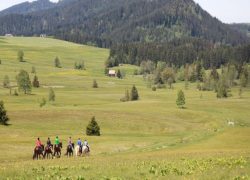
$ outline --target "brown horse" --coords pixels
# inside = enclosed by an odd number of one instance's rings
[[[73,142],[71,147],[69,144],[67,147],[66,154],[65,155],[69,157],[73,156],[74,144]]]
[[[61,156],[62,142],[60,142],[59,145],[54,145],[54,152],[53,156],[56,157],[57,157],[60,158]],[[58,156],[56,156],[56,155],[57,155]]]
[[[45,146],[47,147],[45,148],[43,157],[49,159],[50,157],[53,158],[53,145],[49,146]]]
[[[39,147],[35,147],[33,156],[33,160],[35,159],[39,160],[37,159],[41,159],[41,155],[43,159],[44,155],[43,157],[44,145],[41,145],[40,149]]]

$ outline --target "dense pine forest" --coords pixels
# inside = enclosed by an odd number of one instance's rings
[[[142,0],[62,0],[57,6],[44,10],[28,13],[19,13],[4,15],[0,16],[0,34],[3,35],[7,33],[11,33],[15,35],[34,36],[34,35],[47,34],[62,39],[79,43],[89,44],[101,47],[110,47],[114,44],[137,42],[147,43],[152,42],[163,43],[171,41],[177,38],[181,39],[189,37],[195,37],[204,39],[213,43],[218,43],[234,45],[249,42],[245,35],[233,29],[228,25],[224,24],[217,19],[212,17],[197,4],[191,0],[153,0],[155,1]]]
[[[214,67],[220,67],[220,65],[228,63],[237,63],[242,64],[250,61],[249,48],[250,39],[248,35],[249,26],[247,24],[237,25],[231,25],[225,24],[210,15],[192,0],[154,0],[154,1],[142,0],[63,0],[58,3],[52,3],[47,0],[41,0],[31,3],[24,3],[15,6],[4,11],[0,12],[0,35],[8,34],[30,36],[38,36],[42,33],[59,39],[107,48],[111,48],[110,56],[106,64],[107,67],[116,66],[121,63],[140,65],[142,61],[152,61],[155,63],[161,61],[178,66],[197,61],[202,61],[205,68]]]

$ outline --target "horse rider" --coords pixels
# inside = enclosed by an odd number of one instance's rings
[[[56,136],[55,141],[55,148],[58,147],[59,147],[59,142],[60,144],[59,138],[60,137]]]
[[[86,139],[85,138],[84,145],[88,148],[88,152],[90,152],[89,144],[88,143]]]
[[[68,144],[71,148],[73,151],[73,143],[71,137],[69,137]]]
[[[80,138],[78,138],[77,145],[81,148],[79,149],[81,153],[82,151],[82,146],[83,146],[82,142]]]
[[[42,150],[42,143],[39,137],[38,137],[36,141],[36,148],[37,148],[41,150]]]
[[[52,144],[50,138],[48,136],[47,143],[47,147],[52,148]]]

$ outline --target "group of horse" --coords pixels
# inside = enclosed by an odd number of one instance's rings
[[[46,148],[43,144],[41,147],[35,147],[33,157],[33,159],[41,159],[60,158],[62,153],[61,154],[63,146],[61,141],[58,146],[54,145],[46,146]],[[70,157],[74,155],[74,150],[75,152],[76,157],[84,155],[89,155],[89,149],[87,146],[83,146],[81,147],[78,145],[75,147],[73,142],[72,146],[70,145],[67,146],[65,156],[66,156]]]

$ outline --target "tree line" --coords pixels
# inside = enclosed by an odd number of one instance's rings
[[[159,61],[163,61],[170,65],[174,65],[179,67],[186,64],[190,64],[198,60],[203,62],[203,66],[207,69],[213,67],[219,68],[222,64],[233,63],[242,65],[245,62],[250,62],[250,44],[248,45],[234,46],[236,47],[219,44],[214,44],[208,41],[197,38],[187,38],[185,39],[176,39],[168,43],[137,43],[117,44],[112,46],[110,51],[110,55],[108,59],[105,63],[106,67],[111,67],[116,66],[123,63],[126,64],[140,65],[144,61],[151,61],[155,63]]]

